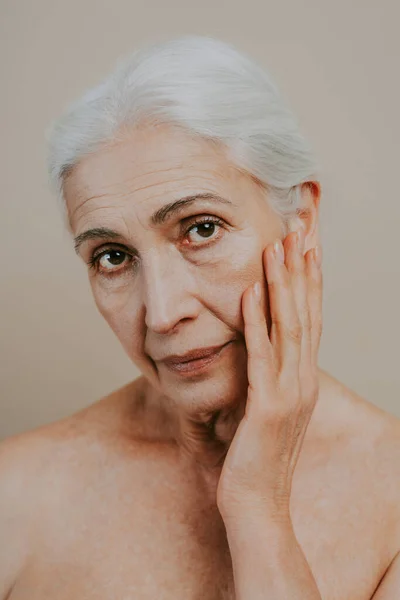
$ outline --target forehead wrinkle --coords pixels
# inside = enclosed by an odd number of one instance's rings
[[[202,187],[204,192],[217,193],[220,191],[215,189],[215,174],[220,179],[226,179],[222,173],[223,169],[216,169],[213,164],[202,165],[198,163],[194,169],[192,164],[190,166],[195,171],[189,174],[184,173],[179,177],[172,177],[165,180],[139,186],[133,185],[133,190],[126,190],[126,185],[120,181],[109,184],[109,187],[116,186],[120,188],[117,193],[107,192],[92,195],[85,199],[80,205],[76,207],[72,213],[72,217],[90,201],[100,198],[115,197],[125,198],[135,193],[144,191],[161,186],[167,186],[171,184],[184,184],[189,185],[188,179],[194,179],[201,175],[204,180],[196,185],[192,183],[190,187],[195,187],[199,192]],[[160,174],[171,174],[185,167],[181,160],[180,164],[137,175],[134,174],[130,177],[125,179],[125,184],[135,183],[142,178]],[[144,198],[136,203],[137,206],[149,201],[150,198]],[[165,160],[161,158],[159,159],[153,159],[153,163],[160,163]],[[163,191],[159,195],[170,194],[173,190]],[[211,183],[211,189],[203,189],[208,187]],[[122,192],[121,187],[125,188]],[[232,177],[228,176],[228,180]]]
[[[161,173],[165,173],[176,170],[176,167],[172,167],[170,168],[161,170],[149,171],[145,173],[139,174],[133,174],[131,178],[127,178],[127,182],[134,182],[141,179],[141,178],[150,176],[156,174]],[[147,184],[145,185],[139,186],[135,186],[133,191],[141,191],[146,189],[152,185],[154,184]]]
[[[157,188],[161,186],[165,187],[171,184],[184,184],[187,188],[187,195],[194,195],[197,193],[208,193],[211,195],[221,195],[221,193],[216,189],[215,182],[211,176],[210,177],[199,182],[191,182],[189,181],[197,176],[182,174],[180,177],[175,177],[171,179],[148,184],[140,187],[136,187],[128,193],[121,195],[124,196],[151,189]],[[177,190],[171,189],[167,190],[163,189],[159,192],[155,192],[154,197],[145,197],[132,204],[138,207],[149,201],[153,201],[168,195],[172,195],[172,200],[176,200],[177,196]],[[209,173],[209,169],[204,169],[205,173]],[[207,182],[210,188],[204,185]],[[181,187],[178,191],[182,192]]]
[[[106,192],[102,194],[95,194],[87,198],[80,204],[76,207],[71,216],[73,217],[78,210],[84,207],[85,204],[91,200],[102,198],[112,197],[119,196],[120,198],[124,198],[129,196],[134,193],[147,190],[151,188],[157,187],[161,185],[165,185],[169,183],[187,183],[188,176],[182,175],[181,177],[175,178],[170,180],[147,184],[140,187],[136,187],[132,190],[122,192],[122,191],[114,195],[110,192]],[[142,204],[150,199],[148,198],[143,198],[142,200],[138,201],[138,205]],[[132,179],[128,179],[128,182],[133,181],[138,178],[134,175]],[[174,169],[170,169],[165,169],[165,173]],[[209,172],[208,168],[203,170],[206,172]],[[143,177],[149,174],[145,174],[138,177]],[[115,185],[114,183],[109,185]],[[209,179],[212,181],[212,178]]]
[[[125,194],[121,193],[106,192],[102,193],[91,195],[82,202],[75,207],[75,208],[70,215],[70,219],[73,220],[72,219],[80,209],[83,209],[84,207],[89,201],[104,198],[115,198],[122,197],[127,194]],[[97,208],[104,208],[104,206],[101,206]],[[109,187],[112,187],[113,184],[110,184]]]
[[[133,175],[133,180],[157,174],[169,173],[169,172],[190,168],[195,171],[190,175],[195,177],[197,171],[209,173],[221,174],[221,169],[214,168],[215,160],[211,160],[211,157],[205,157],[201,155],[195,157],[189,164],[185,164],[185,160],[188,158],[186,154],[184,157],[178,156],[176,159],[176,164],[162,168],[151,169],[144,173],[137,175]],[[166,157],[168,158],[162,157],[158,159],[152,157],[151,162],[156,165],[165,162],[165,160],[171,161],[171,156]],[[144,185],[136,188],[137,191],[147,189],[150,185]],[[202,166],[203,161],[209,162],[209,164]],[[234,165],[221,165],[224,166],[230,166],[234,169]]]
[[[85,199],[81,204],[78,204],[72,212],[70,216],[73,218],[78,210],[84,207],[85,204],[91,200],[98,198],[106,197],[110,194],[105,193],[105,194],[90,196],[90,197]]]
[[[95,213],[99,211],[103,211],[113,209],[117,209],[122,208],[123,210],[123,207],[109,206],[93,206],[87,210],[83,218],[91,216]],[[110,218],[107,213],[106,213],[105,217],[103,214],[102,220],[110,220]],[[118,210],[117,217],[120,213]]]
[[[135,187],[130,193],[140,192],[147,190],[151,188],[155,188],[161,185],[165,185],[173,183],[188,183],[189,179],[196,177],[196,174],[183,174],[180,176],[165,180],[147,184],[139,187]],[[149,199],[145,198],[138,202],[141,204]],[[210,169],[204,169],[204,172],[209,173]],[[144,177],[150,175],[147,173],[146,175],[142,175],[138,177]],[[131,181],[133,181],[138,178],[134,176]],[[166,172],[174,169],[169,169],[164,172]],[[162,171],[157,171],[156,174],[160,173]],[[210,177],[211,182],[213,177]]]

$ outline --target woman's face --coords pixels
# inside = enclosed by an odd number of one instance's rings
[[[264,281],[262,250],[281,235],[280,220],[265,201],[265,193],[252,178],[238,170],[226,157],[223,150],[204,140],[194,140],[181,130],[164,125],[157,128],[142,128],[111,146],[83,159],[67,178],[64,188],[71,227],[78,246],[77,251],[84,261],[93,264],[88,271],[96,305],[120,341],[130,358],[158,391],[172,399],[181,408],[190,412],[222,409],[243,399],[247,390],[247,359],[240,299],[246,288],[256,281]],[[173,354],[184,354],[194,349],[225,344],[231,340],[217,361],[197,375],[183,375],[168,368],[163,359]],[[193,201],[179,204],[175,210],[158,213],[158,218],[152,221],[151,216],[171,204],[189,196]]]

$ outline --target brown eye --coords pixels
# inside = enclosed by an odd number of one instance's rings
[[[127,257],[126,253],[121,250],[114,249],[112,250],[108,250],[98,257],[100,267],[106,270],[116,270],[113,268],[123,265]]]
[[[186,235],[189,237],[193,231],[195,235],[199,236],[197,240],[192,238],[191,242],[192,240],[196,245],[196,242],[209,239],[215,237],[215,231],[222,228],[222,220],[218,218],[212,217],[206,217],[196,221],[187,230]]]
[[[88,262],[89,267],[103,275],[107,276],[111,276],[120,274],[126,270],[126,267],[130,266],[133,258],[129,253],[120,248],[109,248],[97,253],[96,252],[91,256]]]
[[[201,238],[207,238],[211,237],[215,230],[216,226],[214,223],[207,222],[209,223],[202,223],[198,225],[196,225],[196,229],[197,229],[196,233],[200,235]]]

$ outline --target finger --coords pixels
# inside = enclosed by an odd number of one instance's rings
[[[307,286],[308,292],[308,301],[311,324],[311,359],[314,370],[318,369],[318,357],[321,337],[322,333],[323,313],[323,278],[321,265],[314,260],[314,249],[307,252],[306,259],[306,275],[308,282]],[[319,246],[319,251],[321,256],[321,250]]]
[[[242,309],[244,320],[244,327],[245,339],[248,357],[247,369],[247,373],[249,385],[249,397],[251,394],[251,403],[264,401],[268,396],[275,377],[275,369],[273,352],[268,332],[264,314],[255,294],[253,285],[244,292],[242,300],[243,304]]]
[[[308,300],[308,280],[306,272],[306,265],[303,253],[304,251],[304,234],[301,229],[298,233],[295,232],[288,235],[284,242],[285,254],[285,262],[290,276],[296,309],[302,328],[302,332],[299,367],[299,374],[300,382],[304,379],[308,378],[311,372],[312,361],[311,346],[311,325],[310,310]],[[300,238],[297,234],[300,233]]]
[[[279,260],[279,252],[276,256],[274,249],[275,245],[268,245],[265,254],[265,266],[270,305],[271,321],[271,343],[273,347],[278,369],[282,377],[289,382],[294,378],[298,379],[301,348],[302,330],[296,307],[289,273],[284,263]],[[284,262],[284,249],[282,243],[279,239],[276,244],[281,250]]]

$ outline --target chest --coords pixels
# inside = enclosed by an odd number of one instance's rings
[[[75,497],[59,498],[58,511],[48,514],[46,527],[31,559],[26,566],[11,595],[10,600],[69,600],[73,597],[77,600],[139,600],[184,598],[188,600],[235,600],[234,583],[230,554],[223,522],[215,505],[205,500],[200,490],[174,479],[152,477],[150,471],[140,479],[140,484],[114,481],[113,485],[89,486]],[[385,540],[387,536],[381,509],[375,498],[342,471],[340,480],[335,479],[333,472],[327,477],[315,470],[311,479],[304,475],[293,487],[291,510],[295,533],[310,566],[324,600],[370,600],[389,558]]]

